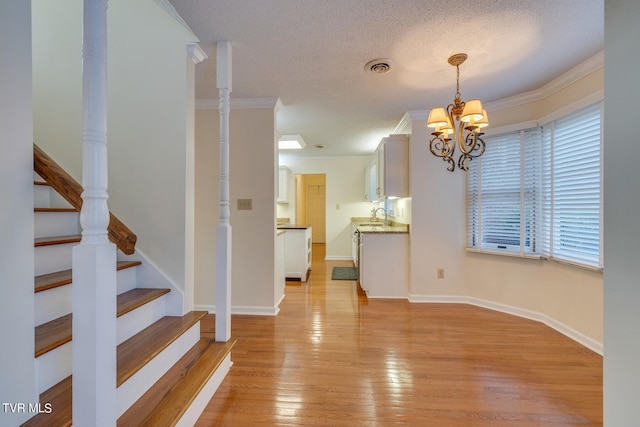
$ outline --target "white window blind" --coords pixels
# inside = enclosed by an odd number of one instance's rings
[[[601,268],[601,114],[601,102],[547,124],[543,128],[544,141],[543,174],[545,178],[543,210],[544,223],[543,228],[544,235],[542,253],[550,257],[578,264]]]
[[[540,181],[541,169],[540,164],[541,136],[538,128],[500,135],[495,137],[485,138],[487,148],[483,156],[471,163],[467,178],[468,247],[488,251],[511,252],[523,254],[535,253],[537,249],[537,221],[540,214]]]
[[[486,150],[482,157],[471,162],[467,177],[467,219],[468,247],[477,251],[494,252],[524,256],[537,254],[561,261],[591,268],[602,268],[601,234],[602,226],[602,201],[601,144],[602,101],[538,127],[486,138]]]

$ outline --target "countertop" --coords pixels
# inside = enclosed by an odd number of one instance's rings
[[[287,223],[283,224],[277,224],[277,229],[285,230],[288,229],[304,229],[311,228],[311,225],[299,224],[290,224]]]
[[[387,233],[404,234],[409,233],[409,225],[395,222],[390,220],[387,226],[384,225],[384,219],[379,219],[373,220],[370,218],[365,217],[363,218],[352,218],[352,225],[356,227],[359,232],[364,233]]]

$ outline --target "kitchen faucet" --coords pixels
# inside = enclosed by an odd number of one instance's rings
[[[388,226],[388,223],[387,212],[384,207],[380,207],[374,210],[374,217],[376,217],[377,212],[380,210],[382,210],[384,214],[384,226]]]

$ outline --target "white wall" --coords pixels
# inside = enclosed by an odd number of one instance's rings
[[[196,41],[195,36],[177,22],[153,0],[113,0],[109,2],[108,79],[109,94],[108,119],[109,185],[109,209],[138,235],[137,249],[141,251],[182,290],[185,282],[185,238],[186,146],[189,100],[187,92],[190,68],[188,63],[186,43]],[[33,0],[34,42],[34,137],[36,142],[77,179],[81,179],[82,126],[81,83],[81,44],[82,0],[55,2],[46,0]]]
[[[31,6],[29,1],[2,1],[0,6],[0,133],[2,152],[0,158],[0,258],[0,325],[0,340],[2,347],[0,354],[0,403],[34,403],[38,401],[35,391],[34,338],[34,318],[33,173],[31,94]],[[0,425],[7,426],[19,425],[33,414],[11,413],[0,406]]]
[[[640,87],[636,77],[640,71],[640,25],[640,3],[633,0],[606,0],[605,5],[605,86],[606,95],[604,121],[604,240],[605,246],[604,301],[605,347],[604,370],[604,424],[608,426],[628,426],[637,425],[640,418],[640,406],[637,401],[640,394],[640,334],[638,330],[640,323],[640,264],[638,260],[638,243],[640,239],[640,228],[637,223],[640,210],[640,146],[636,127],[638,122],[634,110],[628,107],[640,99]]]
[[[365,217],[369,215],[373,204],[364,200],[364,170],[369,161],[368,157],[297,157],[280,154],[280,164],[288,166],[294,174],[326,174],[326,259],[351,259],[351,217]]]
[[[230,184],[232,240],[232,312],[241,313],[275,314],[277,302],[274,297],[275,267],[276,208],[275,204],[277,172],[274,105],[270,108],[232,109],[229,116],[230,128]],[[195,300],[198,307],[211,309],[215,302],[215,239],[219,213],[219,114],[218,109],[196,110],[196,221]],[[252,210],[237,210],[237,201],[239,199],[252,199]]]
[[[548,261],[518,259],[495,255],[466,253],[466,221],[465,176],[460,170],[453,173],[446,171],[446,164],[428,151],[429,134],[424,125],[427,116],[425,112],[421,114],[415,113],[411,142],[412,200],[410,286],[411,298],[415,301],[465,301],[471,299],[481,303],[487,302],[494,307],[548,321],[569,335],[595,350],[602,351],[603,329],[602,274]],[[538,119],[578,100],[603,90],[603,73],[600,69],[575,82],[566,88],[543,99],[503,110],[490,112],[492,127]],[[445,279],[436,279],[436,268],[445,268]]]

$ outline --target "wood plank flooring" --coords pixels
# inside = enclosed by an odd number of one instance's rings
[[[359,291],[355,281],[330,281],[332,266],[350,266],[348,261],[324,262],[324,245],[313,245],[313,268],[308,283],[288,282],[280,313],[274,317],[233,315],[232,320],[232,337],[239,339],[231,355],[234,365],[195,426],[386,426],[399,424],[415,426],[593,426],[602,425],[602,357],[540,323],[468,305],[456,304],[411,304],[404,300],[369,300]],[[214,316],[207,316],[201,325],[205,333],[214,331]]]

